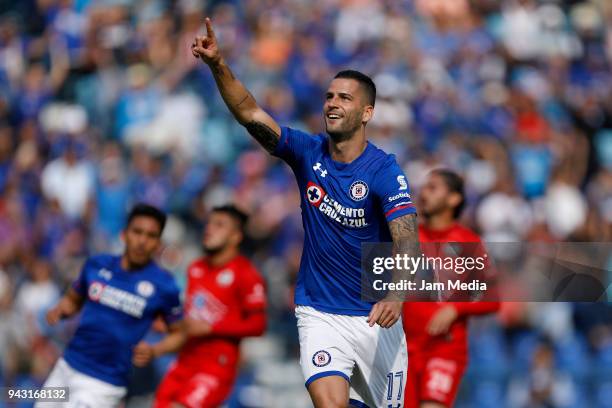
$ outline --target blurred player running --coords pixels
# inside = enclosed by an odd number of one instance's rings
[[[163,354],[180,350],[177,360],[169,370],[158,389],[154,407],[159,408],[181,407],[198,408],[218,407],[230,394],[237,372],[240,340],[245,337],[262,335],[266,326],[266,300],[263,280],[253,265],[239,253],[239,246],[243,239],[243,230],[247,219],[246,215],[233,206],[222,206],[212,210],[204,232],[203,245],[207,255],[191,264],[187,272],[188,277],[185,310],[184,330],[177,332],[156,345],[139,344],[135,353],[141,363]]]
[[[467,364],[467,318],[472,315],[480,315],[494,312],[500,307],[497,302],[405,302],[403,311],[404,315],[403,323],[408,345],[409,364],[404,408],[435,408],[452,407],[463,374]],[[477,234],[456,222],[464,204],[463,180],[455,173],[448,170],[440,169],[431,172],[419,194],[419,209],[424,220],[419,226],[419,235],[421,243],[436,242],[448,242],[481,243]]]
[[[371,79],[358,71],[341,71],[330,83],[323,106],[326,134],[312,135],[280,125],[260,108],[251,94],[233,74],[221,56],[211,23],[206,19],[207,35],[196,38],[192,46],[193,55],[202,59],[210,68],[222,97],[232,114],[267,151],[287,162],[295,174],[300,192],[305,241],[295,293],[296,312],[300,341],[300,360],[308,391],[316,408],[346,407],[349,403],[359,407],[396,407],[403,402],[406,362],[405,338],[400,324],[395,324],[401,317],[402,301],[382,301],[375,304],[361,300],[361,243],[368,242],[393,241],[397,251],[412,252],[419,248],[415,209],[410,198],[407,180],[394,158],[367,141],[364,129],[374,113],[376,90]]]
[[[38,402],[37,407],[103,408],[118,407],[125,395],[131,363],[133,348],[146,334],[155,318],[161,316],[169,326],[171,333],[178,330],[181,313],[178,288],[172,276],[153,261],[153,257],[161,242],[161,236],[166,220],[165,214],[150,205],[138,204],[128,214],[127,226],[121,234],[126,248],[122,256],[100,255],[91,257],[86,261],[78,278],[57,305],[48,312],[47,321],[53,325],[60,320],[74,315],[82,310],[81,318],[74,336],[45,383],[44,387],[69,387],[69,402],[63,403]]]

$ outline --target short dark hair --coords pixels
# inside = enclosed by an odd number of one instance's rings
[[[244,212],[238,209],[235,205],[231,204],[227,204],[220,206],[214,207],[211,211],[211,213],[223,213],[228,215],[232,218],[238,223],[240,231],[244,232],[246,225],[248,221],[248,215]]]
[[[137,203],[131,210],[128,215],[127,222],[126,226],[129,226],[133,219],[137,217],[144,216],[149,217],[154,219],[158,222],[160,229],[160,236],[164,229],[166,223],[167,217],[165,213],[159,209],[151,205],[144,203]]]
[[[376,93],[376,87],[373,81],[370,77],[363,73],[355,70],[344,70],[339,72],[335,75],[334,79],[342,78],[343,79],[352,79],[358,81],[364,90],[367,98],[368,103],[373,106],[375,105]]]
[[[460,216],[463,209],[465,205],[465,201],[464,180],[460,175],[453,171],[449,169],[442,168],[433,170],[432,173],[440,176],[444,181],[446,185],[450,192],[457,193],[461,196],[461,200],[459,204],[453,209],[453,216],[456,220]]]

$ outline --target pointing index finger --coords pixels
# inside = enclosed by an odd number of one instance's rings
[[[207,33],[207,36],[213,40],[215,40],[216,39],[215,34],[213,30],[210,18],[207,17],[205,20],[206,29]]]

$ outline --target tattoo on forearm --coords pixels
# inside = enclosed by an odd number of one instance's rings
[[[231,80],[235,80],[235,75],[234,77],[233,73],[230,68],[226,65],[222,63],[218,64],[216,64],[211,66],[211,70],[214,75],[215,76],[220,79],[227,74]]]
[[[227,68],[227,72],[231,79],[234,80],[236,79],[233,73],[230,68]]]
[[[402,245],[402,243],[414,242],[418,242],[418,229],[416,217],[416,214],[410,214],[397,218],[389,223],[389,227],[393,242],[397,245]]]
[[[279,135],[275,131],[265,124],[260,122],[253,121],[246,124],[245,127],[250,134],[261,144],[264,149],[271,153],[275,150],[278,144],[279,140]]]
[[[393,252],[394,256],[399,254],[400,256],[406,255],[410,257],[418,257],[420,254],[420,248],[418,236],[418,228],[416,214],[410,214],[397,218],[389,223],[389,228],[393,242]],[[414,275],[408,274],[402,270],[394,270],[392,278],[394,282],[399,282],[403,279],[414,280]],[[399,300],[406,300],[404,297],[405,293],[399,291],[390,295],[397,296]]]
[[[213,75],[218,77],[222,75],[222,71],[220,63],[215,65],[210,65],[210,68],[213,74]]]

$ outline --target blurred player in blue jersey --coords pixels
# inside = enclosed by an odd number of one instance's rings
[[[154,319],[161,315],[172,331],[178,330],[181,313],[178,288],[172,276],[154,262],[153,257],[161,242],[161,236],[166,220],[165,214],[156,208],[145,204],[139,204],[132,209],[128,216],[127,225],[122,234],[125,250],[122,256],[100,255],[91,257],[86,261],[78,278],[56,306],[47,313],[47,321],[53,325],[63,319],[83,311],[75,334],[45,383],[44,387],[69,387],[69,403],[38,402],[36,407],[104,408],[117,407],[125,395],[128,377],[132,364],[133,347],[146,335]]]
[[[284,160],[292,169],[299,185],[305,240],[295,295],[301,353],[301,365],[311,399],[317,408],[348,407],[398,407],[402,404],[407,362],[405,340],[401,324],[396,324],[401,316],[402,302],[386,300],[375,304],[361,300],[361,243],[393,240],[396,249],[419,248],[415,209],[410,196],[407,180],[394,158],[367,141],[364,129],[373,115],[376,90],[371,79],[358,71],[342,71],[330,82],[323,108],[327,134],[312,135],[279,125],[259,107],[252,95],[232,73],[219,52],[211,22],[206,19],[207,35],[196,38],[192,46],[193,55],[203,60],[210,68],[222,97],[233,115],[268,152]]]

